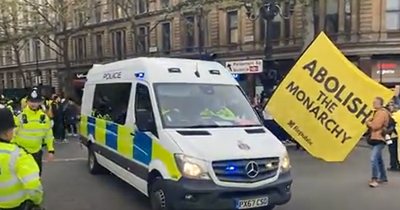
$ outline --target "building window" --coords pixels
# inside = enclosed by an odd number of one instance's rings
[[[314,27],[314,35],[318,35],[320,31],[320,25],[319,27],[320,20],[320,16],[319,12],[320,12],[319,6],[320,8],[319,0],[315,0],[314,2],[313,0],[313,11]]]
[[[83,9],[77,9],[74,11],[75,25],[75,26],[79,26],[77,27],[84,25],[86,23],[86,19],[84,11],[81,10]]]
[[[73,38],[74,52],[74,56],[76,60],[81,60],[85,58],[86,58],[86,38],[84,36],[81,36]]]
[[[121,1],[114,2],[116,1],[112,1],[112,18],[114,19],[118,19],[123,18],[123,11],[122,7],[124,6],[124,1],[119,2]]]
[[[351,39],[352,25],[352,0],[345,0],[344,15],[344,31],[346,39],[349,40]]]
[[[59,45],[61,50],[63,50],[64,49],[66,40],[65,39],[61,39],[58,41],[58,45]],[[64,61],[64,56],[63,56],[59,54],[57,54],[57,56],[59,60],[60,61]]]
[[[121,60],[126,58],[126,34],[125,30],[118,30],[120,31],[116,31],[112,32],[112,51],[115,56],[116,59]]]
[[[162,51],[165,52],[169,52],[171,49],[171,24],[168,22],[162,24]]]
[[[337,37],[339,29],[339,20],[338,16],[339,4],[338,0],[328,0],[330,1],[326,1],[325,10],[326,11],[325,16],[325,31],[329,37],[333,40],[337,40]]]
[[[271,29],[271,38],[274,43],[279,44],[280,39],[281,37],[282,23],[283,21],[281,16],[279,15],[277,15],[272,22]]]
[[[5,64],[7,65],[11,65],[13,63],[12,50],[11,46],[7,46],[5,49]]]
[[[227,32],[228,37],[227,37],[229,45],[231,43],[237,43],[239,42],[239,38],[238,19],[238,12],[236,11],[232,11],[227,13],[227,24],[228,28]]]
[[[4,48],[0,48],[0,66],[3,66],[4,64]]]
[[[7,88],[15,88],[14,79],[14,74],[11,72],[7,72],[6,77],[7,75]]]
[[[102,3],[103,2],[99,1],[97,2],[96,3],[94,13],[95,19],[95,23],[100,23],[102,19]]]
[[[400,30],[400,1],[398,0],[386,0],[386,30]]]
[[[271,23],[271,39],[274,43],[275,44],[279,44],[279,43],[281,36],[282,20],[281,16],[277,15]],[[260,30],[260,40],[261,42],[265,42],[266,41],[267,31],[267,27],[266,22],[265,20],[261,18],[263,20],[259,20]],[[290,30],[290,28],[288,29]],[[288,32],[290,33],[290,31]]]
[[[289,43],[291,34],[291,19],[289,18],[287,19],[282,19],[283,31],[283,33],[284,43],[287,44]],[[290,14],[290,7],[291,7],[289,3],[285,3],[283,4],[284,14]]]
[[[144,53],[149,51],[150,39],[149,33],[148,35],[150,29],[148,25],[145,26],[142,26],[138,28],[137,36],[137,40],[136,51],[138,53]]]
[[[137,9],[139,11],[137,11],[139,14],[148,12],[149,4],[149,0],[138,0],[138,4]]]
[[[3,90],[5,87],[4,74],[2,73],[0,73],[1,86],[0,86]]]
[[[49,46],[50,46],[50,40],[49,36],[44,36],[42,42],[43,40],[44,48],[44,55],[45,59],[50,59],[51,55],[51,51],[49,50],[51,50]]]
[[[170,0],[159,0],[161,1],[160,4],[161,2],[161,7],[164,7],[162,8],[167,7],[170,5]]]
[[[25,60],[26,62],[30,62],[31,60],[31,47],[30,42],[31,44],[30,40],[27,40],[25,44],[24,50],[24,54]]]
[[[33,43],[34,55],[35,61],[38,61],[42,59],[41,52],[41,41],[39,39],[35,39]]]
[[[95,37],[95,50],[94,50],[96,54],[96,57],[101,59],[103,56],[103,39],[102,34],[96,34]]]
[[[194,50],[195,46],[195,17],[193,16],[188,16],[184,18],[184,34],[185,40],[184,38],[185,44],[185,48],[187,52],[191,52]]]

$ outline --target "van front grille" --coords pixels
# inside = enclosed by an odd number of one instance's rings
[[[249,159],[228,160],[216,161],[212,161],[212,166],[215,174],[217,178],[221,181],[225,182],[246,183],[252,183],[257,182],[268,179],[273,177],[277,174],[279,166],[279,157],[273,157],[269,158]]]

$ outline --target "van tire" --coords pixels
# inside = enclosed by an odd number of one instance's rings
[[[104,173],[105,171],[104,167],[99,164],[95,155],[95,153],[92,148],[93,147],[89,146],[88,149],[88,168],[90,174],[95,175]]]
[[[151,206],[151,210],[175,210],[173,206],[167,197],[168,197],[164,187],[163,186],[163,179],[158,177],[151,183],[149,191],[149,197]]]

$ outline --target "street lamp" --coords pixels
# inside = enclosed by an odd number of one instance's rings
[[[294,9],[297,0],[286,0],[282,2],[285,4],[285,10],[281,7],[279,3],[283,1],[275,0],[263,0],[260,2],[254,3],[255,1],[250,0],[246,0],[244,4],[246,11],[247,18],[253,21],[257,20],[260,17],[266,21],[265,33],[264,54],[264,65],[263,73],[261,76],[261,81],[264,87],[264,92],[269,92],[272,87],[276,85],[278,72],[274,69],[270,69],[273,64],[272,57],[273,53],[272,34],[272,22],[276,16],[280,16],[284,19],[290,19],[294,11]],[[270,80],[274,80],[274,84],[269,84],[263,79],[264,75]],[[276,78],[270,78],[274,76]]]

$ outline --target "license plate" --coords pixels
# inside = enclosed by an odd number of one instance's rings
[[[236,203],[236,209],[248,209],[260,207],[267,206],[269,202],[269,201],[268,197],[262,197],[258,198],[242,200],[237,200]]]

